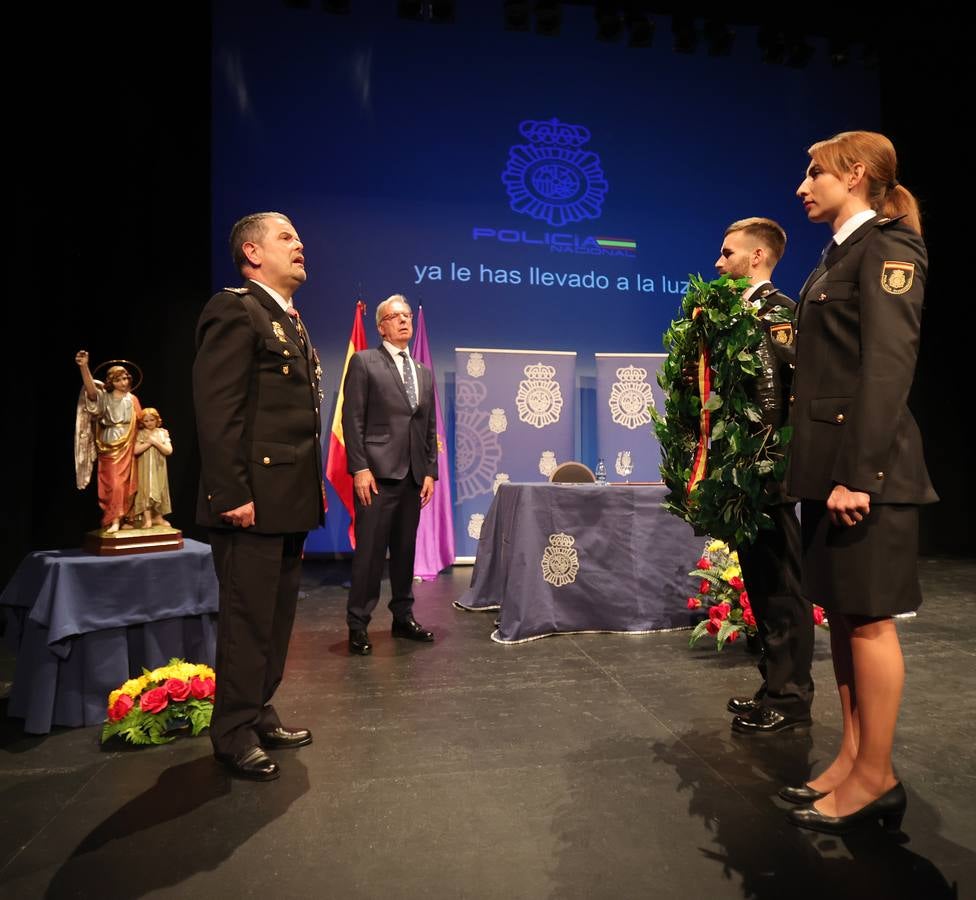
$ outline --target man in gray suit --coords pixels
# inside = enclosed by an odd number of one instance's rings
[[[385,556],[389,547],[389,569],[392,592],[393,636],[419,641],[434,641],[433,634],[420,626],[413,617],[413,568],[420,509],[432,499],[437,473],[437,449],[433,378],[431,371],[410,357],[407,347],[413,335],[413,314],[405,297],[396,293],[377,306],[376,324],[383,343],[378,348],[360,351],[351,358],[343,389],[344,397],[342,421],[349,471],[354,477],[356,546],[347,609],[350,652],[367,656],[373,650],[366,630],[378,601]]]

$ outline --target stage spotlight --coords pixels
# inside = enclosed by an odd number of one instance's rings
[[[698,41],[698,34],[693,17],[688,15],[673,15],[672,20],[673,48],[675,52],[690,54],[696,52]]]
[[[350,0],[322,0],[322,6],[325,12],[335,14],[349,14],[351,10],[351,4]]]
[[[621,34],[623,23],[615,2],[598,2],[595,6],[594,15],[597,25],[597,39],[605,41],[616,41]]]
[[[625,16],[625,23],[628,29],[628,46],[638,48],[651,47],[655,31],[655,22],[642,12],[628,12]]]
[[[535,4],[535,30],[537,34],[548,36],[558,35],[561,27],[561,9],[558,0],[538,0]]]
[[[423,20],[424,4],[419,0],[398,0],[397,5],[397,15],[402,18],[413,20]]]
[[[727,22],[715,19],[706,19],[704,25],[704,34],[709,56],[726,56],[730,54],[735,33]]]
[[[801,34],[794,34],[789,36],[786,42],[784,60],[785,64],[791,67],[798,68],[802,68],[806,66],[814,54],[814,47],[806,41],[805,37]]]
[[[849,62],[850,54],[849,42],[836,37],[831,37],[828,46],[828,54],[832,66],[837,67],[844,66]]]
[[[530,17],[529,4],[528,0],[505,0],[504,7],[504,27],[506,30],[519,31],[528,31],[530,26]]]
[[[428,4],[428,18],[430,22],[440,24],[452,23],[454,21],[455,5],[454,0],[432,0]]]
[[[760,27],[758,34],[758,42],[761,53],[761,57],[764,62],[775,64],[780,64],[784,61],[785,49],[785,37],[781,31],[772,26],[765,25]]]

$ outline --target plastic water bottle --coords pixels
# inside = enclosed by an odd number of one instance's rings
[[[597,485],[606,486],[607,482],[607,472],[605,463],[603,458],[599,458],[595,471],[595,477]]]

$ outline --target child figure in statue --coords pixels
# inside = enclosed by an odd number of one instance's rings
[[[132,381],[130,373],[123,365],[113,365],[107,370],[105,383],[95,382],[89,369],[87,351],[81,350],[76,355],[75,360],[80,369],[83,386],[79,404],[79,417],[95,424],[94,446],[98,462],[98,493],[102,514],[102,527],[109,533],[116,532],[130,511],[137,488],[137,474],[134,453],[137,420],[141,410],[138,399],[131,392]],[[79,489],[87,485],[91,470],[90,456],[86,461],[85,442],[91,443],[91,437],[84,438],[84,432],[90,435],[89,423],[86,429],[76,428],[76,466]]]
[[[147,406],[138,417],[139,428],[135,440],[134,453],[137,459],[138,487],[131,513],[133,523],[138,527],[167,526],[171,524],[162,517],[171,512],[166,459],[173,451],[172,445],[168,431],[162,427],[162,421],[157,409]]]

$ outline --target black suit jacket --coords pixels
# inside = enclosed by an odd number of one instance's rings
[[[219,514],[253,501],[255,505],[255,532],[273,534],[310,531],[324,522],[318,362],[315,352],[307,340],[304,345],[295,324],[268,293],[250,280],[243,288],[226,289],[213,296],[202,311],[197,328],[197,354],[193,369],[194,400],[201,457],[201,483],[197,513],[198,523],[212,527],[226,527]]]
[[[871,495],[872,503],[926,503],[938,500],[925,467],[920,432],[906,404],[916,365],[928,254],[920,236],[898,220],[875,217],[858,228],[844,243],[832,250],[807,280],[800,298],[795,336],[797,352],[791,419],[794,428],[787,482],[790,494],[806,499],[825,500],[836,483]]]
[[[354,473],[369,468],[375,478],[401,479],[410,474],[419,486],[427,476],[438,478],[436,424],[432,372],[414,359],[418,384],[418,407],[412,411],[396,362],[384,347],[357,352],[350,361],[343,389],[343,407],[342,424],[349,472]]]

